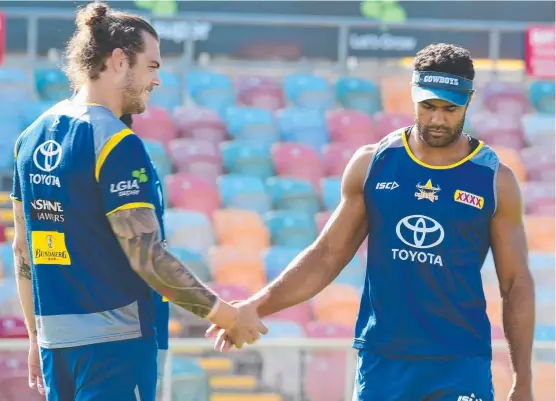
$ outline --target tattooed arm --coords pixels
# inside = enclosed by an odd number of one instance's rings
[[[136,208],[117,211],[107,215],[113,230],[129,260],[134,271],[156,291],[178,305],[200,317],[205,318],[213,322],[219,321],[223,323],[225,328],[242,332],[238,335],[257,338],[259,331],[264,332],[264,327],[260,321],[242,312],[241,308],[231,305],[221,300],[209,289],[174,256],[167,249],[161,240],[160,229],[154,210],[147,208]]]
[[[14,264],[16,272],[16,279],[20,303],[22,307],[29,337],[32,342],[36,342],[37,332],[36,328],[31,276],[31,262],[27,238],[26,234],[25,223],[22,204],[14,200],[13,206],[15,233],[13,244],[14,260]]]

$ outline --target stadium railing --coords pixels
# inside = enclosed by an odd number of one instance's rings
[[[263,339],[256,343],[246,347],[244,351],[269,349],[278,350],[291,350],[299,352],[324,351],[346,351],[346,370],[344,400],[348,401],[352,399],[354,376],[356,368],[356,354],[352,351],[352,341],[345,339],[313,339],[306,338],[302,339]],[[172,386],[173,382],[172,371],[172,360],[175,355],[199,350],[208,351],[213,351],[213,342],[205,339],[171,339],[170,346],[162,390],[162,401],[172,401]],[[0,351],[26,351],[28,347],[28,341],[23,339],[1,339],[0,344]],[[535,353],[543,351],[555,353],[555,342],[543,341],[534,343]],[[492,348],[496,351],[507,350],[507,343],[503,340],[494,340]],[[293,399],[296,401],[302,401],[301,393]],[[236,350],[232,353],[244,352]]]

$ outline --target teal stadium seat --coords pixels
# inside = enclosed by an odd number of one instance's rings
[[[204,213],[185,210],[173,209],[166,209],[164,216],[164,220],[167,240],[170,247],[175,247],[188,248],[199,253],[205,257],[209,248],[215,244],[215,237],[211,223],[208,217]]]
[[[199,279],[205,282],[210,282],[212,278],[209,267],[207,262],[204,258],[200,253],[187,248],[175,247],[171,247],[170,250],[177,258],[187,266],[189,270],[195,274]]]
[[[320,211],[321,207],[318,196],[310,182],[299,179],[280,177],[275,176],[267,179],[266,183],[267,191],[271,197],[274,209],[281,210],[288,210],[304,212],[313,215]]]
[[[333,105],[333,97],[330,85],[326,79],[321,77],[310,74],[293,74],[284,78],[283,85],[285,95],[288,102],[300,108],[313,109],[324,111],[330,109]]]
[[[282,338],[292,339],[293,338],[302,338],[306,336],[304,328],[298,323],[291,321],[280,319],[270,318],[263,321],[269,330],[268,334],[264,336],[263,340],[265,339]]]
[[[235,140],[237,141],[229,141],[221,143],[220,147],[225,169],[232,174],[240,174],[259,178],[264,180],[274,175],[274,169],[271,156],[271,151],[269,145],[251,143]]]
[[[554,81],[537,81],[532,83],[529,89],[529,96],[531,104],[535,110],[540,113],[547,114],[555,114],[555,98],[556,86]]]
[[[353,259],[349,262],[339,275],[333,282],[337,284],[342,284],[349,285],[359,290],[363,287],[365,278],[365,270],[363,269],[361,260],[359,255],[355,255]]]
[[[232,138],[246,142],[269,145],[275,142],[279,139],[273,114],[268,110],[251,107],[231,107],[226,111],[225,120],[226,126],[229,133]]]
[[[304,145],[310,146],[320,154],[323,150],[324,145],[329,143],[329,137],[325,115],[322,111],[311,109],[307,109],[291,107],[278,112],[277,117],[278,132],[282,141],[291,142],[295,142]]]
[[[279,276],[286,267],[303,249],[303,248],[280,246],[274,246],[267,249],[263,254],[263,262],[267,280],[270,282]]]
[[[312,217],[306,213],[300,212],[281,210],[283,211],[274,211],[270,212],[265,215],[265,222],[270,231],[272,243],[276,245],[304,248],[310,245],[316,238],[316,229],[314,221]]]
[[[180,91],[180,80],[177,75],[166,71],[160,71],[159,74],[162,85],[154,89],[150,95],[149,104],[155,106],[163,108],[170,112],[172,112],[177,107],[181,106],[183,104]]]
[[[232,83],[229,77],[223,74],[214,73],[203,71],[192,71],[187,74],[186,81],[187,92],[197,105],[217,111],[221,116],[225,115],[227,109],[235,104],[236,100]]]
[[[60,101],[70,97],[72,93],[67,76],[59,69],[55,68],[47,68],[45,69],[39,69],[35,70],[35,85],[37,93],[40,99],[47,101]]]
[[[335,210],[339,204],[341,199],[341,178],[334,177],[330,178],[322,178],[322,191],[324,204],[327,210]]]
[[[172,400],[177,401],[209,401],[210,397],[210,391],[208,374],[194,359],[181,356],[174,356],[172,364]]]
[[[339,104],[345,108],[357,110],[368,114],[373,115],[382,110],[380,89],[374,82],[367,80],[354,77],[344,77],[337,80],[335,84],[335,95]]]
[[[263,181],[259,178],[237,174],[228,174],[220,176],[217,180],[220,196],[224,206],[228,208],[233,208],[243,210],[251,210],[263,215],[271,209],[271,203],[270,196],[266,193]]]
[[[148,153],[156,168],[158,173],[161,180],[164,180],[164,178],[172,173],[172,164],[169,156],[164,146],[159,142],[154,140],[144,139],[143,142]]]

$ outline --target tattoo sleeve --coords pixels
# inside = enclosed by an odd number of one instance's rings
[[[30,257],[29,252],[27,248],[22,245],[24,244],[20,242],[18,243],[14,243],[14,263],[17,275],[21,278],[31,280],[31,274]],[[15,215],[16,224],[24,228],[25,222],[23,216]]]
[[[132,267],[152,288],[175,304],[202,318],[207,316],[218,300],[217,296],[209,289],[182,263],[166,249],[165,244],[161,241],[160,228],[154,211],[146,208],[139,208],[118,211],[108,216],[109,221],[113,230],[129,260]]]

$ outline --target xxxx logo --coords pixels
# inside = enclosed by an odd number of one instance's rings
[[[484,198],[470,193],[465,191],[460,190],[456,190],[454,197],[454,201],[461,203],[474,207],[478,209],[482,209],[484,205]]]

